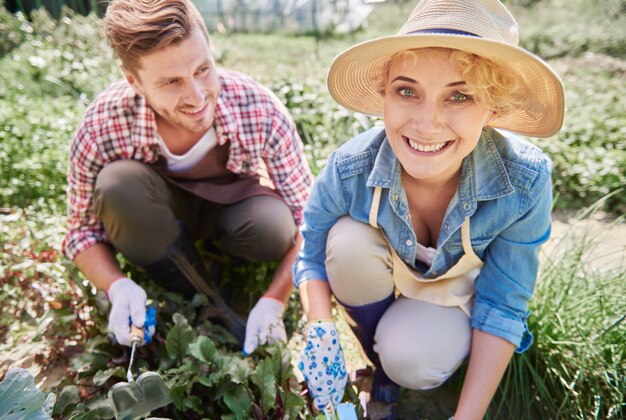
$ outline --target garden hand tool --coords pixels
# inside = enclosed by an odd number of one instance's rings
[[[131,345],[131,354],[127,374],[127,382],[121,382],[114,385],[109,392],[109,400],[113,403],[116,414],[115,419],[129,420],[144,415],[149,414],[151,411],[169,404],[171,400],[169,397],[169,391],[162,377],[156,372],[145,372],[138,377],[135,382],[132,373],[132,366],[134,359],[136,348],[151,339],[151,335],[144,331],[144,329],[131,325],[130,341]],[[149,308],[146,314],[146,330],[154,325],[154,308]]]

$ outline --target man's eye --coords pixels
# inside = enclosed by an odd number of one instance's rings
[[[169,85],[174,85],[178,83],[178,79],[169,79],[166,84]]]

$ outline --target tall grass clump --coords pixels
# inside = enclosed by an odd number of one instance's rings
[[[572,229],[556,244],[552,253],[545,258],[534,298],[531,302],[532,315],[528,323],[535,336],[535,344],[526,354],[515,357],[503,381],[490,413],[490,418],[510,418],[514,414],[517,419],[626,419],[626,301],[624,292],[626,272],[623,260],[616,269],[592,265],[590,252],[597,246],[598,241],[610,234],[610,226],[607,231],[578,233]]]

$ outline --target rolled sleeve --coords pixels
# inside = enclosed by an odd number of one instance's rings
[[[530,313],[528,310],[523,317],[511,317],[504,311],[498,309],[487,302],[477,300],[473,306],[471,327],[501,338],[513,344],[516,348],[516,353],[522,353],[530,347],[533,341],[533,336],[528,328],[526,319]]]
[[[484,265],[476,281],[476,294],[472,312],[472,327],[507,340],[516,346],[516,352],[521,353],[530,347],[533,338],[527,326],[528,310],[528,303],[534,292],[538,269],[538,253],[541,245],[550,237],[552,192],[549,175],[542,178],[542,184],[533,187],[540,191],[531,202],[530,209],[515,222],[499,234],[492,242],[487,250]]]

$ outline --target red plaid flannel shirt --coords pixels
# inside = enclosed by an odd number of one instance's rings
[[[93,193],[97,175],[104,166],[116,160],[136,160],[148,163],[155,163],[161,155],[154,113],[143,97],[136,95],[125,79],[112,84],[98,96],[88,109],[74,136],[70,151],[70,162],[68,174],[68,232],[63,242],[63,248],[66,255],[72,259],[79,253],[99,242],[108,242],[106,235],[94,211],[93,204]],[[229,70],[219,69],[221,90],[215,112],[215,126],[219,144],[230,142],[227,169],[235,173],[257,174],[261,159],[265,163],[270,179],[291,210],[296,224],[301,222],[303,206],[308,196],[313,177],[303,152],[303,145],[291,116],[273,93],[247,76]]]

